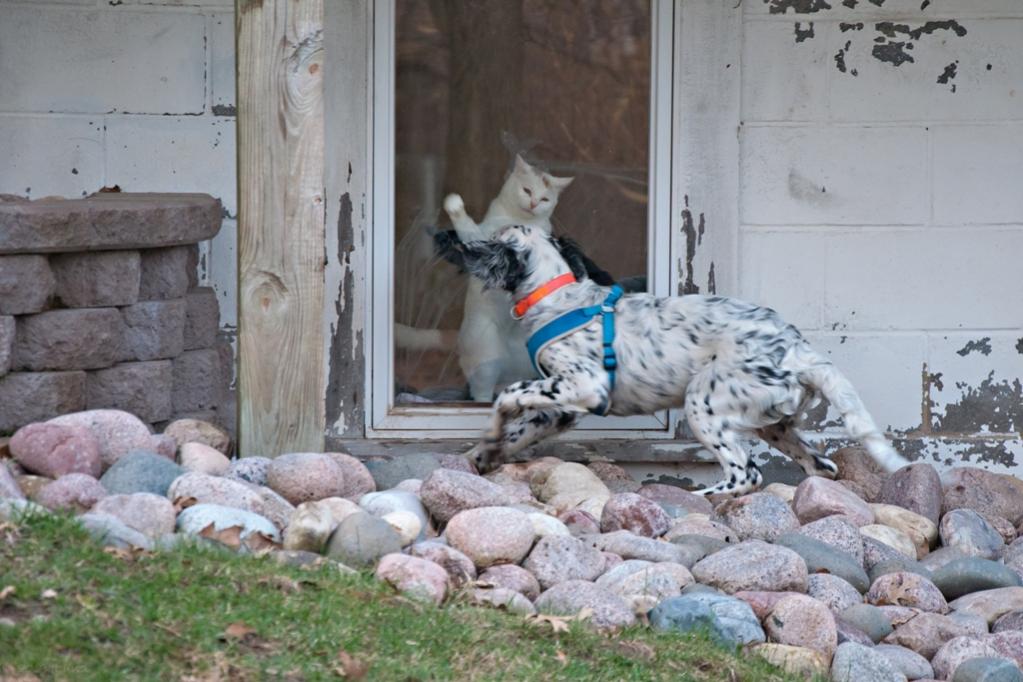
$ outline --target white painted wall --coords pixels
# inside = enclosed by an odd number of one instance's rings
[[[221,199],[226,214],[220,235],[202,247],[199,278],[219,292],[222,328],[233,337],[236,326],[235,286],[236,168],[235,156],[234,0],[0,0],[0,192],[33,198],[55,195],[76,198],[116,184],[124,191],[205,192]]]
[[[881,0],[825,3],[833,8],[797,16],[787,0],[745,0],[741,64],[739,295],[776,308],[830,354],[858,387],[877,420],[897,434],[919,435],[922,451],[940,463],[967,460],[997,466],[1022,464],[1020,378],[1023,374],[1023,5],[1019,0]],[[892,41],[913,42],[904,51],[914,59],[896,66],[873,55]],[[881,22],[904,24],[911,30],[946,20],[913,38]],[[963,401],[973,393],[982,416],[963,416]],[[956,77],[939,83],[949,65],[954,65]],[[804,34],[812,26],[813,36],[797,41],[797,23]],[[1001,406],[991,400],[998,393],[1006,397]]]

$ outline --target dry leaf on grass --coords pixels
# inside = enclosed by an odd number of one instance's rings
[[[13,668],[5,665],[1,671],[0,669],[0,682],[41,682],[40,678],[33,674],[29,673],[19,673]]]
[[[110,547],[104,547],[103,552],[116,558],[127,561],[133,561],[142,556],[152,556],[154,553],[139,547],[126,548]]]
[[[240,621],[229,624],[220,637],[221,640],[244,640],[248,637],[252,636],[256,634],[256,630],[250,627],[243,622]]]
[[[639,659],[645,661],[653,661],[656,657],[656,653],[653,647],[643,642],[625,640],[616,642],[614,646],[618,654],[630,658]]]
[[[576,616],[556,616],[541,614],[530,614],[525,617],[527,622],[541,627],[548,626],[556,633],[569,631],[571,622],[580,622],[590,618],[593,614],[593,610],[589,608],[584,608]]]
[[[14,546],[20,538],[20,534],[16,526],[10,523],[0,523],[0,536],[2,536],[5,543],[10,546]]]
[[[9,597],[15,593],[16,589],[13,585],[8,585],[1,589],[0,590],[0,601],[2,601]]]
[[[563,666],[568,664],[569,658],[564,652],[565,651],[558,650],[555,655],[558,660]]]
[[[339,665],[335,667],[334,671],[341,677],[351,680],[360,680],[364,678],[368,671],[368,665],[364,662],[358,660],[341,648],[338,653]]]
[[[51,588],[44,590],[40,595],[42,599],[54,599],[59,595],[56,591]]]
[[[244,529],[242,526],[232,526],[219,530],[216,529],[214,523],[210,523],[198,533],[199,537],[211,539],[221,543],[234,550],[238,549],[242,546],[241,534]]]
[[[187,508],[198,504],[197,498],[192,497],[179,497],[174,499],[173,503],[176,514]]]

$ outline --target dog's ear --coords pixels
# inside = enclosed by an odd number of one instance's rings
[[[526,269],[516,250],[508,244],[494,241],[484,241],[462,242],[454,231],[436,233],[434,238],[436,251],[444,259],[481,280],[486,288],[497,288],[513,292],[526,276]]]
[[[588,278],[602,286],[609,286],[615,283],[614,278],[591,260],[573,240],[565,237],[555,237],[555,243],[559,252],[569,266],[576,279]]]

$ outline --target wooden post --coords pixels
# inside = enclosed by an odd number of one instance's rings
[[[323,0],[238,0],[236,8],[238,89],[239,267],[239,450],[243,455],[275,456],[286,452],[323,450],[325,429],[322,319],[324,288],[324,199]]]

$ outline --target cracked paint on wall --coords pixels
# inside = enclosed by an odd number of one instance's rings
[[[957,351],[957,354],[964,357],[972,352],[978,352],[986,356],[991,354],[991,337],[983,337],[982,339],[969,341],[964,347]]]
[[[684,281],[680,287],[679,294],[700,294],[699,286],[695,283],[695,273],[694,262],[697,246],[702,243],[702,238],[705,231],[705,216],[701,212],[698,217],[698,225],[694,222],[694,218],[689,206],[689,198],[687,194],[684,198],[684,208],[682,212],[682,230],[686,240],[686,254],[684,268]]]
[[[946,403],[942,413],[932,415],[933,430],[937,432],[962,434],[977,433],[994,433],[1011,434],[1023,431],[1023,385],[1019,379],[996,381],[993,369],[978,386],[970,386],[958,381],[955,388],[962,392],[957,401]]]

